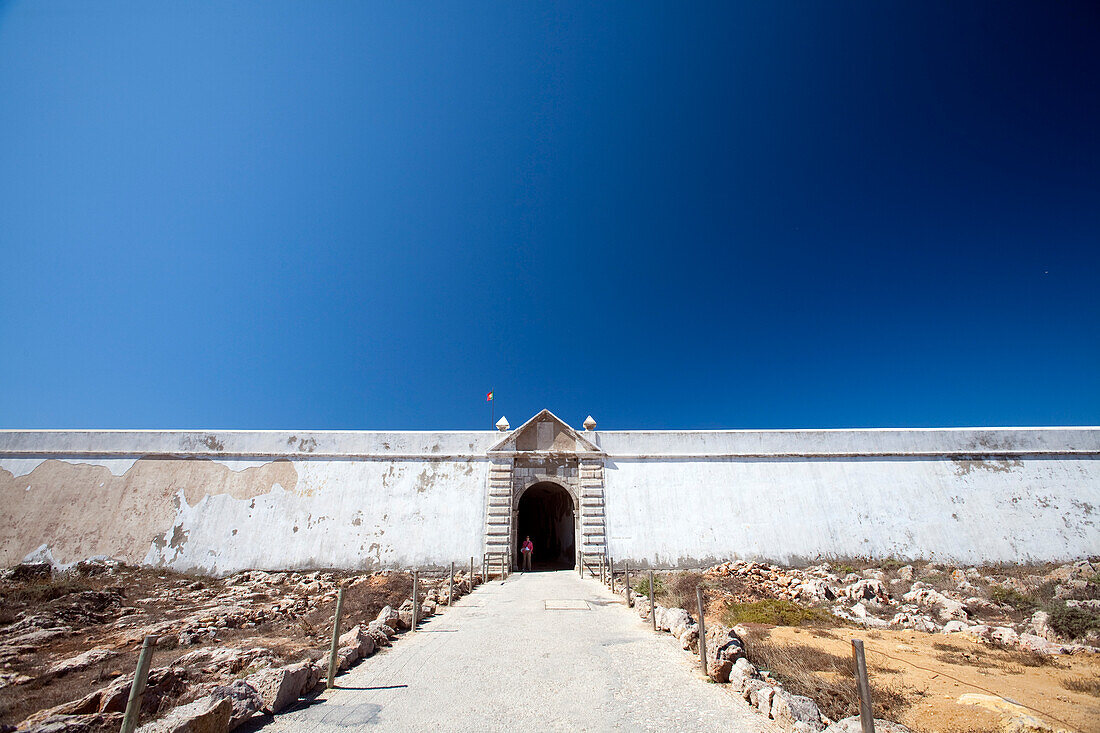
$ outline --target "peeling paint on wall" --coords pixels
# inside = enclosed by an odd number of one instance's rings
[[[298,475],[298,491],[287,492],[277,485],[269,492],[246,499],[224,494],[203,496],[197,503],[180,502],[161,539],[149,545],[143,563],[221,575],[248,568],[287,569],[330,567],[365,569],[438,565],[479,555],[483,520],[483,490],[488,474],[488,461],[427,462],[423,461],[341,461],[303,460],[294,462]],[[176,548],[169,539],[184,531],[186,540]]]
[[[438,566],[482,553],[491,451],[522,449],[514,462],[513,493],[544,478],[581,493],[578,452],[586,452],[600,467],[609,551],[616,559],[653,564],[693,564],[748,557],[784,561],[834,555],[917,557],[959,562],[1049,560],[1100,554],[1100,428],[837,431],[742,431],[590,432],[576,438],[566,429],[536,420],[528,434],[502,438],[496,431],[449,433],[79,431],[0,432],[0,564],[12,564],[36,549],[62,563],[99,555],[220,575],[248,568],[358,568]]]
[[[222,494],[243,499],[265,494],[278,485],[294,490],[298,482],[297,471],[289,461],[277,460],[238,471],[206,459],[177,459],[145,458],[135,461],[129,470],[117,477],[108,467],[53,460],[43,461],[28,474],[17,477],[9,471],[0,469],[0,506],[4,507],[4,520],[0,525],[0,564],[9,565],[17,562],[45,542],[58,562],[65,563],[96,555],[107,555],[133,562],[141,561],[151,540],[170,530],[180,501],[193,504],[205,496]]]

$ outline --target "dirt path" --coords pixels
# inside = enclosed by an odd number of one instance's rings
[[[593,580],[582,580],[570,571],[523,574],[488,584],[395,645],[338,679],[339,688],[282,715],[263,728],[264,733],[363,730],[490,730],[773,731],[771,724],[722,686],[709,684],[671,637],[653,635],[622,602]]]

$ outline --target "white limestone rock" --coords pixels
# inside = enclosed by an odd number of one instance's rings
[[[1030,618],[1026,628],[1025,633],[1040,637],[1045,640],[1050,641],[1056,640],[1057,636],[1049,624],[1050,618],[1050,614],[1044,611],[1036,611]]]
[[[307,684],[310,673],[310,663],[298,663],[274,669],[263,670],[247,678],[247,682],[258,691],[263,701],[263,710],[270,713],[278,713],[297,700]]]
[[[788,728],[794,728],[795,724],[803,723],[802,730],[813,731],[822,731],[825,727],[817,704],[808,697],[795,695],[783,690],[778,690],[773,697],[770,716],[779,723]]]
[[[210,693],[210,698],[229,700],[231,707],[231,714],[228,725],[228,730],[232,730],[242,724],[263,707],[263,700],[256,689],[243,680],[235,680],[226,685],[215,687]]]
[[[374,639],[361,625],[357,625],[344,634],[339,639],[339,646],[356,648],[357,654],[357,658],[364,658],[370,655],[375,651],[376,643]]]
[[[223,733],[228,730],[233,710],[232,702],[224,697],[207,696],[186,705],[176,707],[163,717],[140,727],[137,733]]]
[[[960,620],[964,621],[968,619],[968,615],[962,603],[949,597],[925,584],[917,581],[909,592],[903,595],[903,600],[927,609],[934,610],[942,621]]]
[[[394,632],[408,628],[408,624],[403,622],[399,613],[388,605],[382,608],[376,618],[376,620],[390,627]],[[411,611],[411,600],[409,602]]]
[[[81,670],[93,665],[101,663],[118,655],[115,651],[103,648],[93,648],[75,656],[59,661],[46,670],[48,674],[60,676],[72,672]]]
[[[862,729],[859,716],[857,715],[834,722],[825,729],[824,733],[861,733]],[[909,728],[899,723],[880,719],[874,719],[874,726],[876,733],[913,733]]]
[[[1019,635],[1014,629],[1007,627],[995,627],[990,631],[990,636],[993,641],[1005,645],[1014,646],[1018,644],[1019,640]]]
[[[776,688],[766,684],[760,687],[755,689],[750,696],[750,703],[754,705],[758,710],[766,716],[770,715],[773,698],[777,692]]]

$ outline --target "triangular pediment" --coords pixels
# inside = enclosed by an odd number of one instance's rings
[[[558,453],[602,453],[601,449],[548,410],[544,409],[515,430],[491,448],[489,452],[535,452]]]

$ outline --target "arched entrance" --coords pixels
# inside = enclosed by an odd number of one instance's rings
[[[534,547],[532,566],[534,570],[574,569],[575,565],[575,507],[573,498],[563,486],[549,482],[540,482],[529,487],[520,498],[517,510],[515,556],[518,567],[522,567],[522,557],[519,553],[519,547],[527,536],[531,537]]]

